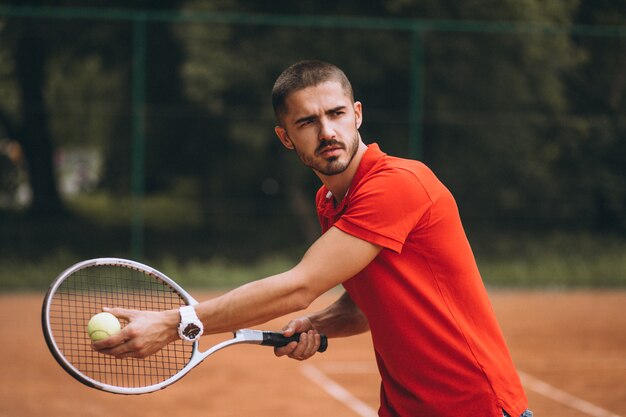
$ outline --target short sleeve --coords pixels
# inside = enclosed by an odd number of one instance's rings
[[[391,250],[399,254],[408,236],[421,222],[426,221],[432,202],[425,188],[416,175],[412,172],[403,168],[393,167],[376,172],[360,183],[358,188],[351,194],[346,209],[341,217],[333,224],[341,230],[354,236]]]

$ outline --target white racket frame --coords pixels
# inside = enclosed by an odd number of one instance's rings
[[[119,258],[97,258],[80,262],[70,267],[64,271],[54,280],[46,294],[42,309],[42,322],[45,339],[51,352],[60,365],[77,380],[88,386],[111,393],[129,395],[150,393],[160,390],[179,380],[191,370],[209,356],[218,351],[229,346],[239,344],[262,344],[264,331],[259,330],[243,329],[234,332],[234,337],[213,346],[204,352],[200,352],[198,341],[193,342],[192,354],[188,363],[174,375],[161,382],[143,387],[123,387],[107,384],[89,377],[79,370],[65,357],[55,341],[54,335],[51,331],[50,312],[51,301],[59,287],[67,277],[79,270],[100,265],[106,265],[121,266],[141,271],[154,276],[174,289],[188,306],[199,304],[195,299],[173,280],[161,272],[147,265],[131,260]]]

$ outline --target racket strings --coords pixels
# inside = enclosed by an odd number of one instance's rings
[[[180,341],[173,342],[157,353],[144,359],[117,359],[111,356],[98,353],[93,350],[86,328],[90,318],[105,306],[141,310],[159,311],[178,308],[186,303],[174,289],[154,275],[146,272],[121,265],[95,265],[76,271],[66,278],[58,288],[50,302],[50,330],[59,351],[78,371],[89,378],[105,384],[129,388],[143,387],[157,384],[166,380],[186,366],[193,352],[193,346]]]

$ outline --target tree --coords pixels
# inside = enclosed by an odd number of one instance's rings
[[[15,85],[15,101],[9,99],[0,101],[0,125],[6,133],[22,145],[27,163],[33,198],[29,211],[42,215],[64,213],[64,206],[59,194],[58,183],[53,162],[55,149],[67,144],[85,144],[86,141],[103,149],[111,157],[107,158],[107,183],[113,188],[128,187],[129,158],[130,118],[131,27],[127,22],[102,21],[49,19],[43,18],[7,18],[2,27],[2,43],[7,49],[6,54],[13,65],[11,72],[4,63],[3,70],[10,74],[7,80]],[[177,46],[168,41],[168,34],[157,31],[151,40],[161,46],[166,45],[169,54],[157,67],[163,71],[170,68],[167,83],[155,77],[154,84],[162,83],[166,88],[153,88],[152,101],[160,103],[159,97],[180,97],[175,77],[169,75],[176,73],[178,60],[173,58]],[[176,123],[160,114],[157,106],[155,121],[151,126],[157,132],[151,136],[159,143],[164,153],[177,139],[171,126]],[[77,2],[48,0],[46,6],[78,6]],[[145,7],[156,9],[163,6],[146,1]],[[102,5],[116,7],[116,2],[102,1]],[[149,158],[150,164],[161,165],[160,161]],[[155,176],[152,181],[158,184],[162,176]],[[176,7],[175,2],[169,2],[168,7]],[[113,98],[112,91],[118,91],[117,97]],[[90,1],[90,6],[100,6]],[[109,99],[110,103],[104,103],[105,97]]]
[[[562,149],[558,161],[564,177],[570,179],[563,186],[577,212],[576,221],[583,219],[583,225],[605,231],[617,231],[626,232],[626,143],[626,125],[623,118],[626,113],[626,38],[622,36],[574,36],[573,40],[584,53],[585,59],[575,70],[565,74],[573,123],[561,137]],[[600,1],[584,0],[576,14],[576,22],[581,24],[611,27],[626,25],[626,10],[620,2],[604,0]]]
[[[220,230],[238,226],[243,231],[275,229],[276,224],[285,222],[288,235],[300,225],[316,221],[302,200],[311,199],[319,181],[276,145],[269,95],[273,81],[284,67],[301,59],[317,58],[334,62],[344,69],[354,84],[357,99],[365,102],[365,123],[361,131],[368,142],[379,141],[387,152],[406,157],[408,149],[412,36],[407,30],[368,30],[318,26],[312,15],[388,17],[483,22],[536,23],[566,27],[572,23],[621,24],[626,20],[617,3],[609,1],[545,2],[537,0],[442,2],[434,0],[394,0],[386,2],[312,2],[215,0],[210,2],[188,0],[162,5],[146,1],[133,4],[136,8],[201,11],[302,15],[301,27],[215,23],[196,21],[148,21],[146,51],[149,64],[145,76],[147,96],[146,153],[147,191],[172,188],[180,176],[202,185],[198,198],[204,202],[208,225]],[[420,33],[424,54],[424,159],[453,190],[466,218],[500,224],[572,225],[585,218],[585,228],[622,224],[626,190],[623,158],[625,66],[622,38],[590,38],[562,32],[464,32],[454,29],[445,31],[435,30]],[[130,159],[132,26],[128,21],[38,20],[35,28],[32,20],[11,18],[2,27],[0,77],[12,66],[12,78],[0,86],[0,93],[18,98],[0,101],[0,124],[8,135],[24,140],[37,199],[55,194],[51,163],[52,148],[88,138],[108,153],[105,187],[119,193],[129,189]],[[105,104],[97,109],[75,104],[71,112],[64,107],[74,96]],[[263,191],[263,180],[275,181],[278,186],[270,196]],[[100,1],[95,7],[128,7],[124,2]],[[81,5],[81,1],[47,1],[49,5]],[[310,238],[313,225],[299,231]]]
[[[55,178],[53,163],[53,153],[51,133],[49,129],[48,113],[44,100],[44,93],[46,82],[46,64],[50,53],[48,41],[31,20],[26,19],[20,22],[14,21],[9,22],[4,29],[14,49],[15,77],[21,101],[19,116],[16,120],[11,117],[8,109],[0,108],[0,121],[3,125],[6,133],[21,144],[28,164],[30,184],[33,192],[32,211],[38,214],[55,215],[63,212],[63,205],[60,198]]]
[[[571,23],[577,10],[577,2],[546,2],[535,0],[521,2],[514,0],[492,2],[476,1],[453,3],[446,2],[398,0],[387,3],[393,13],[424,18],[471,21],[478,25],[484,21],[485,32],[440,31],[427,33],[424,38],[426,62],[425,121],[426,157],[430,164],[455,194],[467,220],[493,225],[540,226],[556,225],[562,222],[563,193],[559,191],[561,181],[554,151],[560,146],[555,132],[560,130],[558,123],[568,118],[570,110],[567,88],[563,75],[576,69],[583,61],[584,55],[566,31],[548,33],[536,32],[492,32],[486,28],[490,22],[507,22],[510,27],[516,24],[538,24],[566,27]]]

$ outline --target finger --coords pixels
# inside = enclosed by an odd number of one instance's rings
[[[288,337],[296,333],[301,332],[306,332],[314,329],[310,321],[307,317],[291,320],[283,330],[283,334]]]
[[[136,312],[135,310],[124,309],[122,308],[117,308],[103,307],[103,311],[107,312],[112,314],[118,318],[124,319],[128,321],[132,320]]]
[[[136,350],[132,348],[130,343],[122,343],[112,348],[108,348],[98,351],[99,353],[107,355],[113,356],[119,359],[127,357],[139,357],[139,356]]]
[[[302,359],[307,359],[315,354],[319,346],[317,345],[316,338],[317,332],[312,330],[306,333],[306,344],[303,348],[301,355]]]
[[[307,359],[311,355],[307,356],[307,352],[309,351],[311,343],[311,338],[308,333],[303,332],[300,336],[299,342],[293,352],[288,356],[294,359],[301,360]]]
[[[136,337],[136,334],[132,331],[126,331],[126,328],[119,333],[104,340],[92,343],[92,347],[98,352],[104,354],[114,356],[117,358],[131,357],[142,358],[147,356],[144,343]]]
[[[129,339],[127,333],[124,328],[122,331],[107,338],[92,343],[92,348],[97,351],[101,351],[105,349],[110,349],[114,347],[122,344]]]
[[[312,330],[307,333],[307,337],[308,343],[306,348],[303,354],[306,358],[308,358],[316,354],[321,342],[321,337],[318,332]]]
[[[299,331],[299,327],[300,327],[297,320],[292,320],[283,328],[282,332],[284,336],[289,337],[293,336],[295,333]]]
[[[277,357],[288,356],[292,354],[292,353],[296,348],[298,344],[297,342],[290,342],[289,344],[281,347],[278,347],[274,348],[274,352]]]

